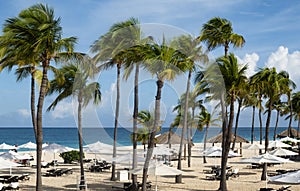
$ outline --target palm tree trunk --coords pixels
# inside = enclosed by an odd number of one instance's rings
[[[299,138],[300,124],[300,118],[298,116],[298,123],[297,134],[297,138]],[[299,152],[300,154],[300,150],[299,148]]]
[[[252,106],[252,121],[251,136],[251,144],[253,144],[254,138],[254,132],[255,118],[255,106]]]
[[[280,111],[278,110],[277,109],[276,121],[274,131],[273,139],[275,142],[276,136],[276,135],[278,124]]]
[[[272,107],[273,102],[271,99],[269,100],[268,111],[266,123],[265,140],[265,153],[267,152],[269,141],[269,128],[271,119]],[[261,180],[266,180],[267,176],[267,164],[264,164],[263,166],[262,177],[261,175]]]
[[[204,141],[204,150],[206,150],[207,138],[209,125],[207,123],[206,127]],[[203,163],[207,163],[205,155],[203,157]]]
[[[116,105],[115,116],[114,131],[114,135],[113,152],[113,158],[115,158],[117,153],[116,149],[117,145],[117,135],[118,121],[119,115],[120,97],[120,75],[121,65],[119,62],[117,65],[117,90]],[[113,160],[112,164],[112,168],[111,179],[112,181],[116,180],[116,164]]]
[[[293,112],[291,98],[291,92],[289,92],[288,95],[288,100],[290,107],[290,116],[288,130],[288,136],[291,136],[292,134],[292,125],[291,127],[293,116]]]
[[[262,124],[262,110],[260,107],[259,112],[259,116],[260,130],[260,145],[262,145],[263,134],[262,127],[263,129]],[[261,148],[259,151],[260,155],[262,152]]]
[[[189,102],[188,98],[189,98],[190,80],[192,71],[190,70],[189,70],[187,82],[186,92],[185,94],[184,111],[183,122],[183,126],[181,136],[179,151],[178,156],[178,164],[177,169],[181,170],[182,169],[181,162],[182,152],[183,142],[187,127],[188,113],[188,108]],[[175,179],[176,183],[182,183],[182,175],[180,174],[181,175],[176,175]],[[188,139],[188,145],[190,145],[190,139]],[[189,163],[190,161],[187,163],[190,165]],[[191,158],[187,159],[190,160],[190,159]],[[189,136],[189,133],[188,134]]]
[[[83,157],[83,148],[82,131],[82,115],[81,110],[82,112],[82,100],[81,93],[79,93],[78,98],[78,131],[79,149],[80,171],[80,182],[79,186],[80,190],[85,190],[85,179],[84,174]]]
[[[162,80],[158,79],[156,83],[157,83],[157,93],[155,99],[155,112],[154,121],[154,125],[151,132],[148,147],[148,149],[145,162],[144,165],[143,172],[142,187],[142,191],[146,191],[146,188],[147,176],[149,164],[153,151],[155,136],[160,119],[160,106],[161,94],[164,83]]]
[[[225,156],[225,149],[224,149],[226,137],[227,129],[227,112],[225,98],[225,92],[222,92],[221,97],[220,95],[220,100],[222,116],[222,155],[221,166],[223,169],[225,165],[226,167],[226,163],[223,159],[223,156]],[[220,186],[219,190],[227,190],[226,180],[221,179],[220,184]]]
[[[35,82],[34,73],[34,69],[32,69],[31,74],[31,115],[33,127],[34,131],[35,139],[37,139],[37,127],[36,120],[35,105]]]
[[[242,99],[239,99],[238,103],[239,105],[238,106],[238,110],[236,118],[235,126],[234,139],[232,145],[232,150],[234,150],[235,146],[236,139],[238,126],[239,119],[241,107],[242,105]]]
[[[36,191],[41,191],[43,190],[42,185],[41,161],[42,153],[43,132],[42,125],[43,125],[42,121],[43,117],[43,109],[44,99],[47,92],[48,82],[48,78],[47,74],[50,60],[46,60],[43,64],[43,70],[42,79],[39,96],[37,108],[37,122],[36,141],[37,147],[36,156],[37,164]]]
[[[138,88],[139,70],[139,65],[140,64],[136,63],[135,77],[134,86],[134,103],[133,120],[133,160],[132,167],[134,170],[137,166],[137,126],[138,108],[139,99],[138,94]],[[132,174],[132,183],[134,186],[133,190],[137,190],[137,186],[136,188],[137,182],[137,175]]]
[[[223,191],[227,191],[226,176],[226,169],[228,157],[228,155],[230,148],[232,134],[232,130],[234,118],[234,99],[235,101],[234,95],[231,95],[230,108],[230,112],[229,121],[226,133],[225,141],[225,145],[222,145],[222,151],[221,170],[221,177],[220,186],[219,190]]]

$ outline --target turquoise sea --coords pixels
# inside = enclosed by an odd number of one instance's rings
[[[78,133],[77,128],[54,128],[48,127],[43,129],[44,142],[61,144],[67,146],[74,148],[78,148]],[[34,133],[32,127],[13,128],[15,127],[6,128],[2,127],[0,130],[0,143],[15,144],[20,145],[30,141],[35,142]],[[115,129],[111,128],[83,128],[83,136],[84,144],[89,144],[94,142],[99,141],[109,144],[113,144],[113,130]],[[132,144],[130,139],[130,135],[132,132],[132,128],[124,128],[120,127],[118,130],[118,145],[123,146],[128,146]],[[239,127],[238,131],[238,135],[243,137],[250,141],[251,133],[251,127]],[[198,143],[203,142],[204,131],[194,130],[193,142]],[[220,133],[221,129],[212,127],[209,130],[208,137],[212,137]],[[255,128],[255,135],[257,141],[259,138],[259,128]],[[271,126],[269,136],[271,141],[273,137],[273,129]],[[286,127],[279,127],[276,133],[278,133],[286,129]],[[163,133],[168,131],[168,128],[162,128],[161,132],[157,133]],[[181,133],[181,129],[175,129],[174,132],[179,134]],[[265,133],[263,131],[263,136]]]

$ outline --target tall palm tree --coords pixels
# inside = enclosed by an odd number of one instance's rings
[[[300,92],[295,92],[297,93],[293,93],[292,96],[292,101],[293,109],[294,119],[297,120],[298,120],[298,124],[297,127],[298,125],[297,133],[297,137],[299,137],[300,125]]]
[[[202,52],[202,46],[199,45],[199,40],[195,39],[190,35],[183,35],[176,38],[171,42],[171,46],[173,46],[185,55],[187,56],[187,60],[186,71],[188,71],[188,75],[185,96],[185,100],[188,100],[189,96],[190,88],[190,84],[192,73],[197,67],[197,62],[201,61],[206,63],[208,59],[207,55]],[[181,170],[181,163],[182,149],[185,132],[188,131],[187,120],[189,104],[188,101],[183,102],[185,103],[183,109],[183,127],[182,131],[178,157],[178,169]],[[191,141],[190,134],[189,132],[187,133],[188,137],[188,167],[192,166],[191,165]],[[176,179],[176,182],[181,182],[181,176],[183,175],[178,175]]]
[[[267,152],[269,140],[269,132],[270,122],[271,118],[272,106],[276,100],[280,99],[280,95],[287,94],[290,90],[290,88],[295,88],[295,86],[294,82],[289,79],[289,75],[286,71],[282,71],[278,73],[277,72],[275,68],[265,68],[263,69],[262,69],[253,76],[252,77],[252,81],[253,83],[257,82],[261,82],[263,86],[262,93],[264,97],[268,99],[267,112],[266,126],[265,137],[265,152]],[[262,177],[261,175],[261,180],[266,180],[266,174],[267,166],[265,163],[263,170]]]
[[[280,99],[277,100],[275,100],[272,106],[272,109],[275,110],[276,110],[276,118],[274,130],[273,140],[275,141],[277,132],[278,124],[280,115],[282,112],[284,105],[283,101],[282,103]],[[265,103],[268,104],[268,103],[269,102]]]
[[[212,50],[220,46],[224,47],[225,56],[229,55],[228,54],[229,46],[231,44],[235,47],[241,47],[245,44],[245,39],[241,35],[234,33],[233,34],[233,30],[232,25],[230,21],[226,19],[218,17],[211,18],[208,22],[203,25],[200,36],[197,38],[201,41],[202,41],[207,44],[208,50]]]
[[[49,95],[54,93],[58,93],[58,96],[48,108],[48,111],[55,108],[59,102],[71,96],[75,96],[77,98],[78,106],[77,110],[78,130],[79,149],[80,155],[80,189],[85,189],[85,182],[83,160],[83,151],[82,128],[82,109],[88,105],[91,100],[93,100],[94,104],[98,104],[101,100],[100,86],[98,82],[92,82],[88,83],[89,79],[94,76],[95,68],[96,67],[90,64],[85,70],[82,66],[73,64],[68,65],[64,66],[56,72],[56,78],[50,82],[50,87],[48,93]]]
[[[208,48],[208,50],[212,50],[220,46],[223,46],[224,48],[225,57],[229,56],[228,55],[229,45],[231,44],[235,47],[241,47],[245,44],[245,40],[242,35],[237,34],[233,32],[233,30],[232,25],[230,21],[226,19],[218,17],[214,17],[202,26],[201,33],[198,39],[206,44]],[[224,98],[224,94],[222,97],[222,94],[220,98],[221,103],[223,122],[223,137],[222,146],[223,150],[222,155],[222,162],[223,160],[225,161],[221,163],[222,168],[225,168],[225,166],[222,166],[223,164],[225,164],[227,160],[227,156],[224,156],[225,152],[226,153],[224,148],[225,146],[225,142],[226,136],[225,138],[225,133],[227,125],[226,110],[224,102],[225,102]],[[218,189],[226,191],[227,190],[226,179],[225,174],[221,179],[220,184],[220,188]],[[225,92],[224,92],[220,92],[218,93],[225,94]]]
[[[6,46],[4,56],[15,59],[13,61],[23,61],[26,56],[31,59],[32,63],[40,62],[42,67],[42,77],[37,106],[36,121],[36,132],[37,154],[37,167],[36,190],[41,191],[42,189],[41,164],[43,134],[42,125],[44,100],[48,87],[48,70],[50,66],[51,60],[68,59],[72,56],[73,48],[76,41],[76,37],[62,38],[62,29],[60,25],[60,18],[55,18],[54,14],[54,10],[46,5],[41,4],[37,4],[21,11],[17,17],[11,18],[6,20],[4,25],[3,34],[1,38]]]
[[[180,65],[181,61],[186,57],[175,49],[167,45],[167,44],[164,38],[162,44],[154,43],[146,45],[146,53],[144,59],[145,67],[151,74],[155,75],[157,79],[156,83],[157,89],[155,100],[154,124],[151,130],[149,144],[143,171],[143,179],[142,190],[145,191],[146,189],[147,176],[149,163],[151,157],[153,152],[154,140],[156,133],[156,127],[158,126],[160,119],[160,103],[163,85],[165,80],[174,80],[176,76],[182,73],[182,66]]]
[[[119,123],[120,93],[120,79],[121,67],[124,62],[125,57],[123,53],[129,48],[137,45],[136,43],[139,30],[140,29],[136,30],[137,24],[138,24],[138,20],[134,18],[130,18],[130,19],[122,22],[118,22],[112,25],[107,33],[103,35],[97,40],[93,44],[91,47],[91,52],[96,53],[94,57],[95,62],[104,62],[100,67],[100,69],[107,69],[116,66],[117,68],[117,90],[115,115],[114,126],[114,136],[113,153],[113,157],[116,157],[117,151],[116,152],[117,142],[117,130]],[[116,180],[116,165],[114,161],[112,164],[112,169],[111,180]]]
[[[228,155],[230,148],[232,134],[232,130],[234,117],[234,103],[237,97],[239,90],[239,88],[246,78],[245,73],[247,69],[247,65],[242,67],[241,68],[238,64],[237,58],[232,53],[227,57],[222,57],[217,60],[217,61],[219,68],[224,80],[226,92],[230,101],[229,104],[229,119],[227,128],[223,130],[222,154],[222,158],[221,165],[222,166],[221,173],[221,177],[220,186],[219,190],[227,190],[226,179],[226,168],[225,168],[227,164]]]

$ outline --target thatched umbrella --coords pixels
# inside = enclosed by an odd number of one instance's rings
[[[180,144],[181,138],[182,137],[177,134],[171,131],[172,132],[164,132],[166,133],[161,134],[154,138],[156,139],[155,143],[158,144],[169,144],[171,146],[173,144]],[[185,145],[188,144],[188,140],[184,138],[183,140],[183,144]],[[186,158],[186,145],[184,148],[184,158]],[[169,139],[169,133],[170,133],[170,142]],[[193,142],[192,145],[193,147]]]
[[[292,128],[291,127],[291,132],[290,132],[291,134],[289,135],[289,129],[285,130],[278,134],[277,133],[277,137],[281,138],[286,137],[288,136],[292,138],[300,138],[300,131],[299,133],[296,129]]]
[[[206,142],[211,143],[222,143],[222,133],[219,134],[214,137],[211,138]],[[236,143],[240,143],[240,154],[242,154],[242,143],[244,142],[249,143],[249,141],[242,137],[238,135],[236,137]],[[233,142],[234,138],[234,136],[232,133],[231,142]]]

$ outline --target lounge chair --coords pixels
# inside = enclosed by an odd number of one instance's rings
[[[5,182],[3,183],[7,183],[18,182],[18,177],[20,176],[11,176],[3,181]]]
[[[62,169],[61,173],[62,175],[65,174],[72,174],[73,173],[73,169],[72,168],[68,168],[66,169]]]
[[[41,168],[49,168],[50,166],[51,165],[47,162],[41,162]]]
[[[283,190],[291,191],[288,189],[292,186],[288,185],[287,186],[283,186],[276,191],[285,191]]]
[[[5,190],[19,190],[19,183],[17,182],[11,182],[6,188],[5,186]]]
[[[235,169],[233,169],[232,172],[230,172],[228,173],[229,177],[234,177],[235,178],[239,176],[239,169],[237,168]]]
[[[23,174],[19,176],[18,179],[19,181],[23,181],[28,180],[30,179],[29,174]]]

